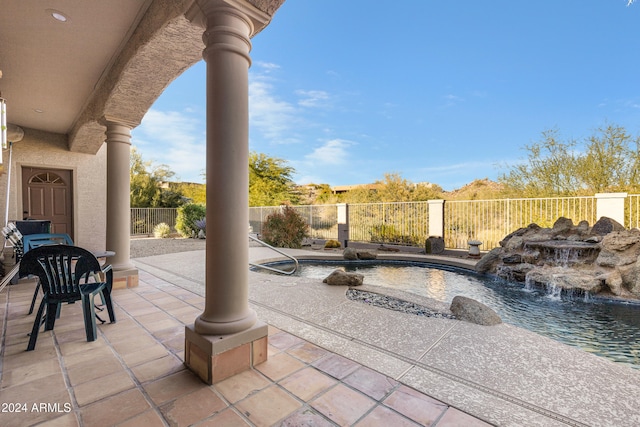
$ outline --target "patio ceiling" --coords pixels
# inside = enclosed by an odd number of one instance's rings
[[[202,29],[187,20],[185,13],[193,4],[194,0],[120,0],[98,1],[74,0],[21,0],[2,3],[0,14],[0,92],[7,102],[7,121],[24,129],[26,138],[31,133],[46,137],[46,133],[64,136],[71,151],[95,154],[104,141],[104,120],[112,120],[136,126],[152,104],[167,86],[186,69],[202,58]],[[252,4],[271,15],[283,0],[252,0]],[[226,0],[230,3],[243,4],[237,0]]]

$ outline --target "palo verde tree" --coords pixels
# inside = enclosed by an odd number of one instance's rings
[[[175,175],[166,164],[154,165],[153,162],[143,160],[142,155],[132,146],[130,158],[130,199],[131,207],[177,207],[184,203],[182,194],[168,186],[163,186],[163,184],[168,182]]]
[[[273,206],[285,203],[296,204],[299,200],[299,196],[297,192],[293,181],[292,176],[295,171],[293,167],[289,166],[285,160],[268,156],[262,153],[251,152],[249,156],[249,206]]]
[[[510,171],[500,176],[499,181],[509,189],[510,195],[522,197],[572,196],[602,192],[623,191],[636,191],[640,186],[639,168],[640,164],[640,138],[630,136],[623,127],[612,125],[598,129],[593,135],[581,142],[573,140],[561,141],[557,130],[550,130],[543,132],[541,141],[525,147],[528,154],[526,162],[512,166]]]

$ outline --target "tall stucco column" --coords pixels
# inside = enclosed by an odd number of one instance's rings
[[[206,382],[212,383],[251,367],[257,362],[266,360],[267,325],[257,321],[256,313],[248,306],[248,247],[247,228],[249,223],[248,210],[248,123],[248,71],[250,64],[250,38],[255,29],[249,3],[232,2],[243,5],[242,9],[234,7],[221,0],[198,0],[197,4],[203,17],[206,27],[203,38],[205,45],[203,56],[207,66],[206,81],[207,111],[206,164],[206,178],[207,184],[205,309],[193,325],[186,327],[185,363]]]
[[[106,120],[107,168],[107,220],[106,249],[116,253],[107,260],[112,265],[114,272],[114,287],[128,287],[137,285],[137,270],[130,260],[130,157],[131,137],[131,126],[114,121]]]

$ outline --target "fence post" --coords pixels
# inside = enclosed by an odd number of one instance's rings
[[[444,231],[445,227],[444,220],[444,200],[428,200],[428,220],[429,224],[428,229],[429,237],[440,237],[444,238]]]
[[[349,209],[348,204],[344,203],[338,203],[337,206],[337,216],[338,236],[338,240],[344,249],[347,247],[349,238]]]
[[[624,206],[627,193],[595,193],[596,203],[596,217],[599,219],[604,216],[612,219],[623,225],[625,224]]]

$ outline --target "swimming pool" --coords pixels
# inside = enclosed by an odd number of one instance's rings
[[[364,284],[387,287],[429,297],[449,304],[455,295],[462,295],[478,300],[495,310],[505,323],[521,327],[583,350],[640,369],[640,304],[626,304],[591,298],[586,300],[584,296],[574,297],[549,293],[541,289],[527,289],[524,285],[440,265],[400,261],[348,262],[343,261],[311,262],[300,260],[300,267],[296,276],[323,279],[337,268],[365,275]],[[279,268],[287,269],[286,264],[278,264]]]

